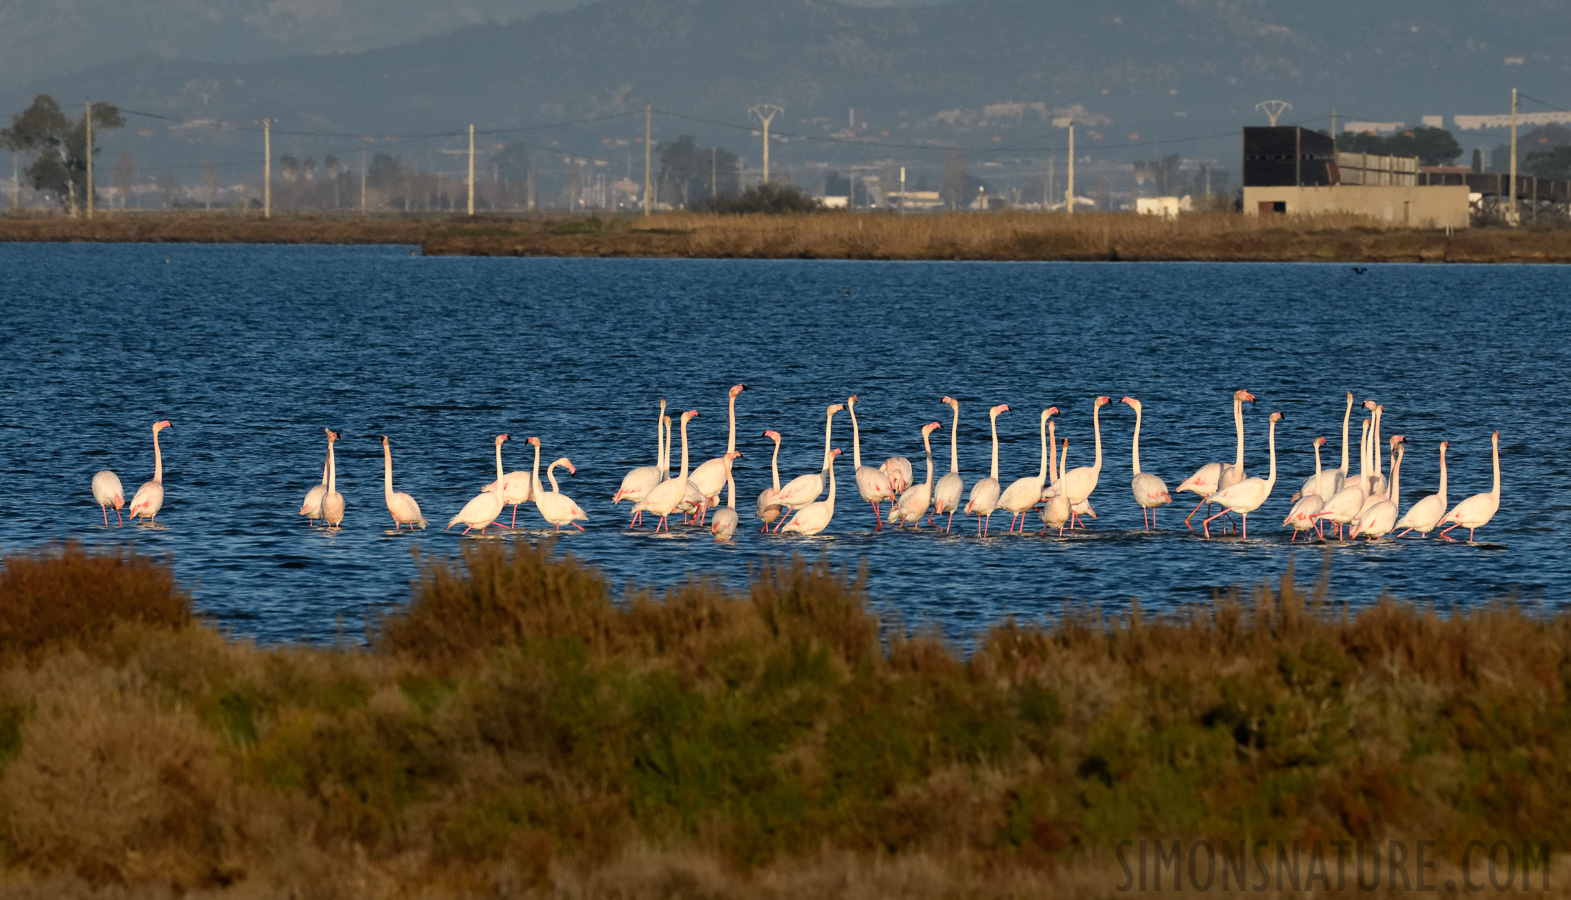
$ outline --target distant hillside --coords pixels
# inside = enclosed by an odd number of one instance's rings
[[[1105,156],[1212,155],[1233,162],[1239,124],[1261,120],[1254,103],[1276,97],[1295,104],[1284,119],[1327,128],[1332,107],[1347,118],[1416,122],[1419,116],[1502,110],[1512,87],[1569,106],[1571,97],[1556,94],[1571,68],[1571,5],[1515,0],[1490,5],[1394,0],[1378,4],[1333,0],[1308,5],[1241,0],[1082,3],[1065,0],[967,0],[934,6],[872,8],[815,0],[604,0],[517,23],[480,25],[390,48],[251,63],[216,64],[146,57],[44,82],[0,97],[0,110],[19,110],[40,87],[66,99],[90,96],[159,115],[249,123],[266,114],[278,120],[275,152],[317,153],[362,147],[355,135],[405,135],[477,126],[521,129],[567,119],[641,110],[644,104],[730,123],[745,124],[748,105],[767,100],[787,108],[775,130],[826,136],[846,130],[854,107],[857,140],[950,143],[1029,155],[1063,142],[1051,120],[1069,108],[1080,111],[1084,147]],[[253,136],[132,118],[140,137],[113,136],[142,154],[237,162],[255,153]],[[629,165],[633,153],[617,144],[642,134],[641,118],[513,135],[572,154],[601,154],[614,166]],[[906,149],[814,144],[781,147],[777,159],[901,157]],[[663,118],[658,138],[689,132],[744,150],[757,142],[745,133]],[[376,143],[412,157],[452,145],[406,140]],[[289,132],[339,132],[348,137],[310,138]],[[1207,135],[1209,141],[1152,142]]]

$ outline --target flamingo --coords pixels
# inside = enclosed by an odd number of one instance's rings
[[[1323,508],[1324,500],[1318,492],[1301,492],[1301,496],[1295,503],[1283,521],[1283,526],[1292,526],[1293,534],[1289,541],[1295,541],[1298,534],[1305,531],[1313,530],[1317,527],[1313,516]],[[1305,485],[1320,485],[1322,473],[1320,449],[1326,442],[1326,437],[1316,437],[1313,443],[1317,473]]]
[[[1300,491],[1290,499],[1296,501],[1311,495],[1319,496],[1323,502],[1336,494],[1343,486],[1347,465],[1347,441],[1351,412],[1355,401],[1353,393],[1346,393],[1346,408],[1344,418],[1343,441],[1343,463],[1341,469],[1317,470],[1316,474],[1305,481]]]
[[[1209,463],[1201,467],[1177,486],[1174,493],[1193,492],[1202,499],[1185,519],[1186,526],[1193,530],[1191,520],[1201,506],[1211,506],[1211,497],[1224,486],[1224,476],[1231,476],[1233,470],[1239,475],[1231,483],[1241,480],[1243,472],[1243,457],[1244,435],[1242,412],[1242,403],[1246,400],[1254,404],[1256,398],[1246,390],[1234,391],[1233,402],[1237,447],[1235,462],[1231,468],[1220,462]]]
[[[1230,512],[1240,513],[1242,520],[1241,539],[1247,540],[1247,515],[1262,506],[1268,498],[1276,481],[1275,431],[1276,423],[1284,417],[1280,411],[1270,414],[1268,440],[1270,461],[1268,478],[1250,477],[1217,492],[1212,498],[1213,502],[1223,507],[1223,511],[1203,520],[1203,526],[1207,539],[1209,539],[1208,523]]]
[[[799,476],[788,483],[776,493],[774,502],[793,513],[818,499],[824,488],[826,472],[830,467],[832,424],[833,416],[845,408],[843,404],[832,404],[826,408],[826,425],[825,446],[822,471]],[[774,530],[780,531],[784,524],[784,519]]]
[[[324,467],[321,482],[310,489],[305,497],[299,512],[300,515],[308,517],[308,525],[313,524],[316,519],[322,518],[322,502],[327,490],[328,468],[328,460],[324,455]],[[330,428],[324,430],[330,432]]]
[[[551,486],[551,490],[538,492],[533,497],[537,510],[546,521],[554,525],[557,532],[561,532],[561,526],[568,523],[583,532],[585,530],[577,521],[588,521],[588,516],[572,499],[561,493],[553,471],[558,466],[565,466],[570,474],[576,475],[576,469],[568,457],[561,457],[551,463],[547,470],[547,478]],[[535,444],[538,451],[538,438],[532,438],[530,442]]]
[[[807,536],[819,534],[829,525],[834,512],[836,493],[833,462],[842,452],[840,448],[835,448],[827,455],[828,495],[826,500],[812,502],[799,509],[789,522],[784,525],[783,532],[796,533]]]
[[[1396,536],[1400,537],[1411,531],[1416,531],[1426,536],[1434,529],[1439,522],[1446,508],[1447,480],[1445,457],[1449,445],[1446,440],[1439,443],[1439,488],[1436,494],[1426,496],[1411,506],[1406,514],[1393,527],[1405,529]]]
[[[662,398],[659,402],[660,411],[657,417],[657,459],[655,465],[635,468],[625,475],[618,490],[613,496],[613,505],[618,505],[624,499],[634,502],[644,499],[649,490],[665,478],[664,457],[664,428],[666,400]]]
[[[1393,530],[1398,514],[1400,500],[1399,491],[1399,472],[1402,459],[1406,453],[1400,435],[1393,438],[1392,455],[1392,466],[1389,484],[1390,492],[1362,513],[1352,528],[1351,537],[1357,538],[1361,533],[1371,540],[1377,540]]]
[[[161,454],[158,436],[160,431],[166,428],[173,428],[169,420],[162,420],[151,425],[155,454],[155,473],[152,480],[143,484],[134,495],[127,514],[134,523],[138,517],[147,519],[149,523],[153,523],[163,503],[165,494],[162,483],[162,471]]]
[[[889,515],[889,521],[901,525],[906,522],[911,522],[914,527],[920,527],[920,518],[927,513],[930,503],[933,484],[933,471],[930,438],[932,431],[941,428],[941,423],[935,421],[922,427],[922,433],[927,463],[927,475],[924,483],[912,486],[902,494]]]
[[[120,480],[114,472],[109,470],[102,470],[94,474],[91,484],[92,494],[96,503],[101,506],[105,526],[107,526],[107,509],[112,506],[117,512],[117,523],[123,525],[120,509],[124,505],[123,488]]]
[[[1048,442],[1048,423],[1050,418],[1059,412],[1056,406],[1042,411],[1039,422],[1041,456],[1038,475],[1034,477],[1024,477],[1016,480],[1001,493],[997,506],[1012,513],[1010,532],[1014,532],[1017,519],[1023,534],[1025,514],[1039,503],[1047,481],[1049,459]]]
[[[503,497],[504,506],[512,506],[513,510],[509,528],[516,528],[516,518],[519,505],[530,501],[535,494],[543,490],[536,473],[515,470],[484,486],[483,491],[495,491],[499,489]]]
[[[681,414],[680,425],[682,436],[682,465],[678,477],[665,479],[648,492],[647,496],[632,507],[635,512],[646,511],[660,518],[655,530],[657,534],[663,528],[669,531],[668,518],[685,498],[688,484],[689,460],[686,436],[687,424],[690,419],[698,415],[697,410],[690,410]]]
[[[1359,513],[1359,517],[1365,515],[1375,504],[1389,499],[1388,484],[1382,475],[1375,475],[1376,485],[1371,491]],[[1406,439],[1402,435],[1396,435],[1391,438],[1390,442],[1392,459],[1394,459],[1398,446]],[[1372,442],[1372,447],[1378,447]]]
[[[392,461],[389,437],[383,434],[381,441],[384,452],[384,496],[387,507],[395,524],[395,530],[401,530],[402,524],[410,524],[412,530],[417,526],[423,529],[428,525],[422,515],[418,504],[409,493],[393,492]]]
[[[950,469],[938,482],[934,492],[934,513],[940,515],[949,514],[945,529],[946,533],[951,530],[953,514],[959,505],[964,489],[964,481],[959,472],[957,446],[959,407],[958,401],[946,395],[941,401],[951,407],[953,411],[951,438]]]
[[[1109,396],[1100,396],[1094,401],[1093,419],[1095,442],[1094,461],[1092,466],[1073,469],[1066,472],[1061,479],[1062,489],[1067,495],[1072,507],[1086,501],[1097,486],[1103,461],[1103,456],[1099,425],[1099,413],[1101,407],[1112,402]],[[1227,476],[1224,470],[1224,481]]]
[[[978,519],[978,536],[985,536],[986,527],[990,524],[990,516],[997,507],[1001,489],[998,477],[998,457],[999,445],[996,424],[996,420],[999,414],[1010,409],[1007,404],[1001,404],[990,408],[989,413],[992,436],[992,452],[990,476],[977,482],[971,490],[964,510],[967,515],[975,515]]]
[[[345,515],[345,498],[336,489],[336,462],[334,445],[340,434],[328,430],[328,482],[322,505],[323,517],[329,528],[338,529]]]
[[[1350,524],[1362,510],[1366,496],[1365,487],[1367,480],[1364,476],[1364,460],[1368,455],[1361,452],[1360,475],[1356,478],[1346,479],[1343,488],[1330,498],[1324,501],[1320,512],[1313,514],[1314,519],[1328,519],[1337,526],[1338,539],[1341,539],[1343,526]],[[1361,448],[1365,446],[1370,421],[1366,419],[1361,425]]]
[[[462,524],[466,526],[461,534],[466,535],[472,530],[478,529],[481,534],[491,525],[495,524],[502,527],[495,521],[506,504],[501,491],[483,490],[473,498],[454,516],[450,520],[445,530],[450,530],[455,524]],[[511,437],[504,432],[495,438],[495,456],[498,484],[504,480],[504,474],[501,457],[501,445]]]
[[[845,405],[853,425],[853,450],[854,478],[860,495],[863,500],[871,503],[875,516],[875,530],[881,530],[882,520],[880,513],[880,502],[887,500],[893,501],[895,492],[887,477],[877,468],[862,466],[861,460],[858,421],[853,408],[858,400],[858,395],[851,395]]]
[[[1057,528],[1062,538],[1064,526],[1071,521],[1073,511],[1066,495],[1061,489],[1060,485],[1067,459],[1068,439],[1063,440],[1063,453],[1059,458],[1056,470],[1053,458],[1056,449],[1050,437],[1049,446],[1049,471],[1052,482],[1043,492],[1043,504],[1039,514],[1044,524],[1041,533],[1045,534],[1049,527]]]
[[[914,474],[912,464],[908,458],[899,456],[890,457],[879,467],[879,471],[885,475],[896,495],[902,494],[910,487],[914,480]]]
[[[704,499],[698,511],[698,519],[697,524],[702,525],[707,517],[707,511],[717,503],[719,495],[724,486],[728,464],[724,456],[703,461],[689,477],[690,482],[696,487]],[[739,383],[730,388],[728,398],[728,440],[726,453],[734,452],[736,448],[736,418],[735,405],[738,394],[745,390],[745,386]]]
[[[711,529],[717,542],[729,542],[738,528],[739,520],[736,505],[736,490],[731,463],[742,455],[736,451],[728,451],[725,457],[726,469],[726,485],[727,501],[726,506],[717,509],[711,523]]]
[[[670,478],[670,446],[671,424],[670,417],[663,413],[657,426],[659,433],[659,442],[657,448],[657,463],[658,479],[656,485]],[[647,499],[647,490],[642,498],[635,500],[629,528],[636,528],[642,523],[643,507],[639,505],[643,499]]]
[[[766,430],[762,436],[772,438],[775,445],[771,463],[772,477],[772,486],[760,492],[757,502],[755,515],[762,523],[760,531],[766,532],[769,525],[781,516],[784,508],[773,501],[780,490],[780,484],[778,464],[781,436],[777,431]]]
[[[1166,486],[1158,477],[1149,473],[1142,473],[1139,460],[1139,436],[1142,417],[1142,406],[1139,400],[1126,396],[1120,401],[1134,408],[1137,417],[1133,436],[1132,453],[1133,478],[1131,484],[1131,489],[1137,503],[1142,509],[1143,520],[1146,530],[1150,530],[1154,525],[1154,509],[1172,502]],[[1147,511],[1149,511],[1150,521],[1146,522]]]
[[[1471,496],[1459,503],[1441,519],[1440,524],[1452,523],[1448,527],[1441,531],[1440,536],[1447,540],[1453,540],[1446,533],[1457,527],[1463,527],[1469,529],[1469,542],[1473,540],[1474,531],[1488,523],[1499,509],[1500,495],[1499,431],[1492,434],[1493,456],[1493,486],[1490,492]]]
[[[1384,406],[1371,400],[1364,404],[1370,410],[1373,420],[1370,441],[1371,464],[1373,469],[1373,474],[1368,476],[1369,483],[1365,490],[1372,495],[1385,494],[1386,487],[1381,456],[1381,426]]]

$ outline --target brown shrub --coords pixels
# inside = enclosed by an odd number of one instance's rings
[[[14,655],[33,656],[46,647],[57,645],[91,646],[101,641],[120,623],[180,629],[192,621],[191,598],[176,587],[171,567],[124,549],[88,551],[74,542],[33,553],[9,556],[0,561],[0,659]]]

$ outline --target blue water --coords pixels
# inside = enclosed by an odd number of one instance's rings
[[[562,486],[590,513],[589,531],[564,536],[562,546],[604,569],[613,584],[671,585],[689,573],[712,573],[740,586],[761,557],[800,552],[867,567],[870,590],[883,608],[913,622],[936,622],[960,638],[1005,616],[1053,617],[1072,599],[1118,609],[1137,596],[1145,610],[1210,599],[1216,589],[1278,576],[1296,556],[1303,578],[1320,574],[1326,552],[1290,546],[1280,523],[1290,495],[1312,470],[1311,439],[1327,435],[1326,464],[1338,462],[1344,390],[1386,404],[1386,433],[1408,436],[1403,492],[1410,501],[1436,487],[1436,442],[1449,438],[1451,501],[1489,488],[1489,432],[1502,431],[1504,506],[1474,545],[1415,540],[1330,548],[1332,593],[1356,606],[1388,593],[1450,609],[1509,594],[1558,605],[1571,578],[1564,404],[1571,365],[1560,306],[1571,291],[1567,267],[1274,265],[893,263],[422,258],[405,248],[2,245],[0,261],[0,552],[70,537],[168,555],[204,611],[235,632],[269,641],[357,636],[375,613],[407,599],[419,552],[456,554],[461,538],[440,528],[493,475],[492,436],[508,431],[507,468],[527,468],[527,435],[542,438],[546,460],[570,455],[579,471]],[[1260,398],[1246,413],[1248,471],[1265,475],[1267,413],[1279,409],[1280,482],[1243,541],[1197,539],[1180,523],[1189,506],[1162,509],[1159,532],[1146,535],[1128,491],[1131,410],[1115,403],[1101,416],[1106,458],[1091,530],[1068,539],[1002,535],[1005,513],[989,539],[929,532],[877,533],[851,482],[849,418],[836,417],[843,501],[827,534],[816,538],[765,537],[749,529],[753,497],[769,480],[769,427],[784,433],[783,478],[817,469],[826,405],[858,392],[866,457],[909,456],[922,476],[920,425],[936,419],[935,461],[947,472],[950,415],[940,396],[961,400],[960,463],[968,485],[987,471],[989,405],[1011,404],[1000,420],[1002,481],[1037,472],[1037,412],[1056,404],[1075,466],[1092,461],[1092,397],[1134,395],[1145,401],[1142,464],[1174,486],[1201,463],[1233,457],[1230,392],[1242,386]],[[729,547],[696,530],[630,534],[609,499],[628,468],[653,463],[656,401],[703,413],[690,427],[694,464],[724,451],[726,388],[739,381],[741,532]],[[163,439],[167,499],[158,529],[103,527],[88,482],[98,468],[117,470],[130,493],[152,474],[151,422],[173,420]],[[349,509],[341,532],[310,529],[295,511],[322,469],[325,425],[339,430],[339,484]],[[416,496],[433,528],[394,536],[382,501],[380,434],[392,436],[397,487]],[[546,527],[529,507],[514,538],[536,540]]]

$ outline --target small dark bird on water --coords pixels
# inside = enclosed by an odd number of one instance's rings
[[[1364,267],[1355,266],[1351,268],[1354,273],[1361,275],[1366,273],[1367,269]]]

